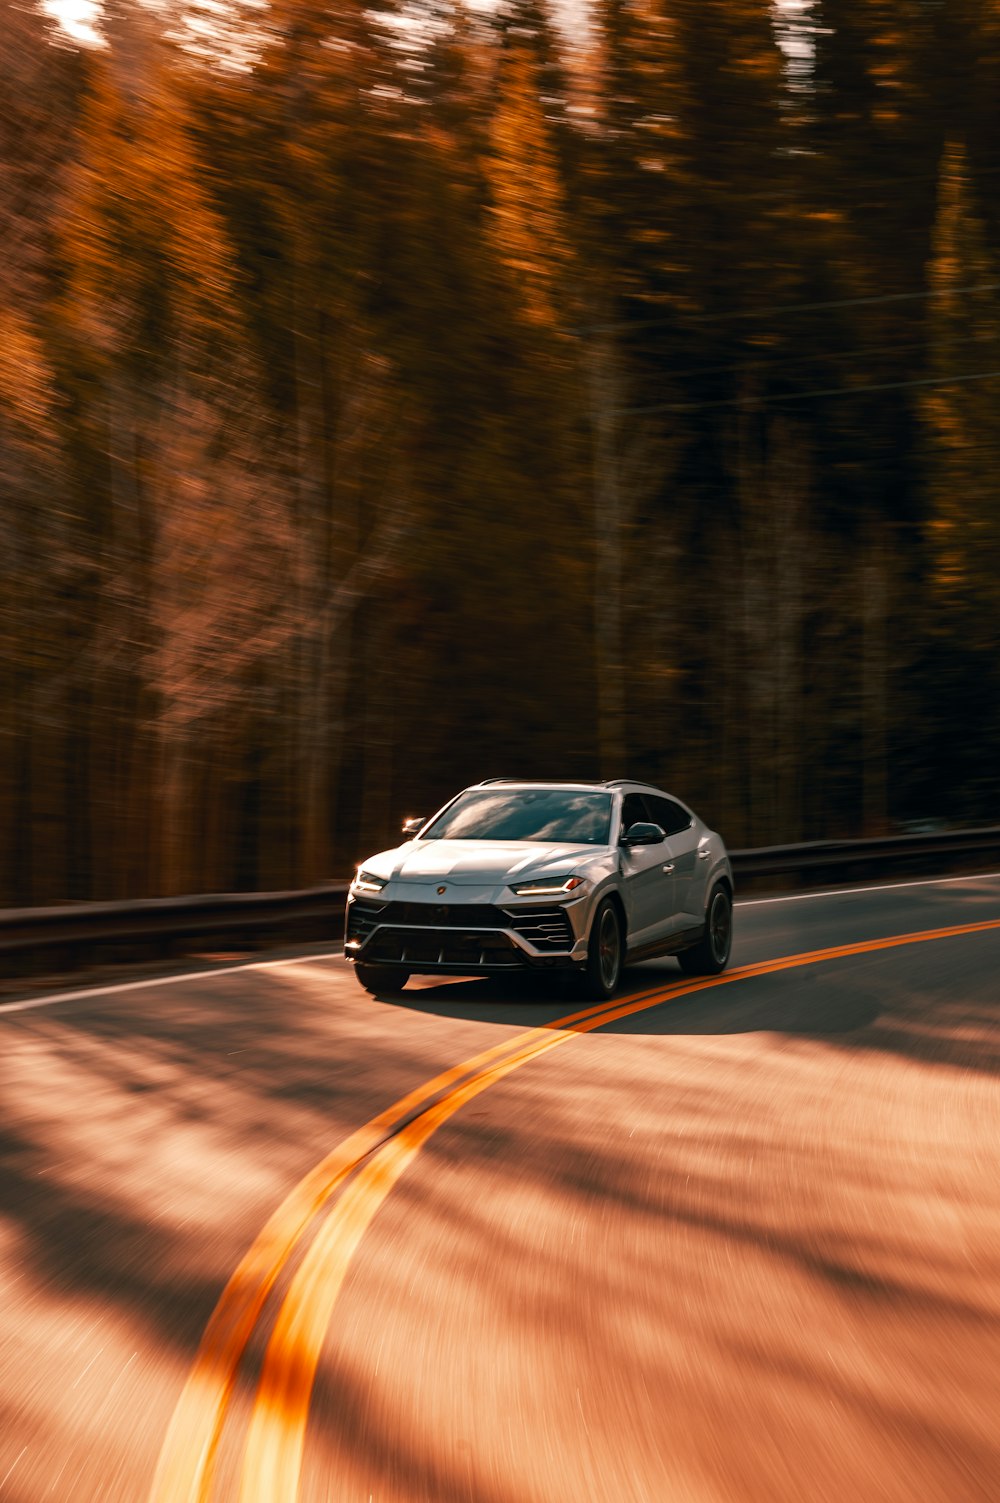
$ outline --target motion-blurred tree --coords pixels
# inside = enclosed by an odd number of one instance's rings
[[[55,44],[52,23],[31,7],[4,0],[0,8],[4,82],[0,106],[0,690],[5,708],[0,724],[0,901],[43,899],[53,890],[69,892],[71,855],[62,830],[75,792],[67,747],[72,731],[69,709],[77,671],[73,593],[79,583],[80,568],[71,515],[65,501],[64,409],[58,379],[52,310],[55,279],[52,250],[77,85],[73,55]]]
[[[94,82],[82,116],[83,152],[72,183],[63,243],[68,269],[67,315],[80,364],[93,378],[84,402],[92,443],[107,458],[105,486],[95,494],[92,522],[102,581],[95,632],[93,803],[95,827],[121,829],[122,839],[109,842],[110,867],[97,884],[108,889],[181,889],[227,866],[193,794],[196,728],[225,719],[256,661],[274,652],[283,635],[281,559],[290,570],[290,537],[266,459],[267,436],[253,398],[259,385],[240,316],[239,284],[225,230],[211,201],[169,58],[142,12],[111,10],[108,55],[94,61]],[[220,785],[239,778],[239,766],[216,766],[207,786],[217,808]]]
[[[102,48],[61,41],[30,0],[5,0],[0,118],[0,672],[9,710],[0,729],[0,885],[7,901],[239,884],[288,885],[329,875],[462,781],[493,772],[580,776],[632,772],[678,787],[737,843],[877,829],[899,816],[981,817],[996,796],[998,598],[991,454],[995,407],[996,295],[998,254],[1000,23],[977,1],[823,0],[780,16],[763,0],[600,0],[573,38],[541,0],[511,0],[490,13],[443,0],[364,7],[351,0],[278,0],[241,31],[207,5],[108,0]]]
[[[921,394],[925,437],[924,460],[927,489],[928,617],[932,648],[930,713],[937,732],[937,765],[943,762],[966,817],[989,817],[1000,782],[996,769],[977,768],[979,747],[1000,737],[1000,678],[996,661],[1000,623],[996,588],[1000,575],[1000,483],[997,476],[997,433],[1000,422],[1000,260],[990,252],[964,145],[952,141],[942,160],[938,210],[929,280],[934,296],[929,313],[929,377],[942,384],[926,387]]]

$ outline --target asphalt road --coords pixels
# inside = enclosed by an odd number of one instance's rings
[[[1000,922],[1000,876],[739,905],[734,980],[693,991],[670,960],[630,971],[619,1007],[545,1029],[577,1007],[491,982],[414,983],[393,1003],[367,997],[338,957],[315,954],[49,1001],[32,997],[0,1006],[0,1503],[90,1500],[395,1503],[707,1503],[817,1499],[949,1503],[1000,1500],[1000,926],[874,949],[882,939]]]

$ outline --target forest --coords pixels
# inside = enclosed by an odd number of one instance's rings
[[[1000,823],[1000,9],[980,0],[605,0],[547,11],[543,0],[214,3],[106,3],[95,42],[76,41],[30,0],[2,0],[0,142],[0,906],[203,891],[291,888],[345,875],[362,855],[398,841],[399,824],[484,776],[644,777],[687,800],[736,848],[915,827]]]

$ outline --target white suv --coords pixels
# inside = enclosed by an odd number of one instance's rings
[[[722,839],[678,799],[646,784],[624,780],[601,783],[552,783],[491,779],[461,792],[430,819],[406,821],[407,843],[365,860],[358,869],[347,899],[345,950],[362,985],[376,994],[398,992],[412,974],[492,974],[519,970],[576,972],[582,994],[598,1000],[614,995],[625,963],[674,953],[688,973],[718,973],[728,964],[732,935],[732,870]]]

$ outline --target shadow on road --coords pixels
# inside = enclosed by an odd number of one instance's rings
[[[434,1143],[434,1173],[405,1176],[385,1209],[387,1248],[403,1251],[374,1261],[366,1245],[365,1277],[388,1280],[364,1339],[383,1328],[382,1310],[413,1309],[412,1270],[429,1266],[446,1282],[442,1308],[476,1308],[479,1287],[515,1351],[536,1331],[563,1342],[570,1371],[599,1349],[601,1368],[627,1376],[648,1330],[697,1358],[694,1377],[661,1351],[647,1355],[649,1389],[698,1412],[754,1394],[755,1413],[778,1431],[791,1390],[821,1437],[832,1393],[859,1433],[876,1401],[926,1439],[927,1462],[960,1442],[979,1470],[997,1463],[996,1445],[964,1436],[961,1412],[932,1427],[934,1387],[922,1375],[954,1363],[953,1392],[967,1397],[975,1376],[969,1354],[1000,1339],[988,1261],[998,1210],[975,1168],[984,1153],[978,1099],[965,1122],[961,1102],[1000,1072],[1000,1003],[993,980],[996,935],[971,945],[917,945],[737,980],[617,1019],[566,1051],[542,1092],[528,1069],[458,1115]],[[221,1285],[286,1190],[354,1127],[419,1082],[517,1030],[554,1021],[582,1005],[527,980],[414,981],[399,998],[366,998],[341,966],[199,979],[140,1008],[113,997],[83,1001],[64,1012],[18,1014],[0,1077],[0,1216],[31,1278],[35,1307],[97,1318],[126,1313],[147,1333],[151,1350],[190,1360]],[[415,1429],[380,1411],[371,1354],[362,1343],[356,1368],[336,1355],[318,1379],[317,1436],[337,1465],[352,1457],[361,1475],[408,1476],[414,1495],[514,1503],[514,1489],[468,1478],[444,1445],[410,1446]],[[826,1349],[814,1362],[807,1335],[830,1312],[873,1368],[853,1383]],[[681,982],[675,961],[631,969],[621,996]],[[953,1078],[884,1071],[878,1054],[954,1069]],[[876,1316],[894,1368],[883,1378],[870,1332]],[[768,1035],[780,1045],[738,1049],[734,1039]],[[750,1293],[728,1290],[734,1260]],[[253,1392],[253,1366],[241,1371],[240,1390]],[[901,1396],[895,1372],[905,1372],[913,1397]],[[630,1316],[639,1290],[643,1320]],[[482,1350],[496,1340],[487,1320]]]
[[[885,1050],[928,1063],[1000,1074],[1000,997],[996,994],[990,957],[996,941],[976,959],[941,946],[919,946],[863,954],[743,979],[730,972],[725,982],[701,992],[665,998],[664,1002],[601,1026],[601,1034],[660,1036],[711,1036],[768,1033],[825,1040],[847,1048]],[[410,1008],[447,1018],[465,1018],[529,1028],[547,1024],[585,1007],[571,992],[529,977],[410,983],[400,997],[378,999],[378,1005]],[[675,961],[665,961],[628,970],[619,994],[621,1000],[661,987],[666,990],[686,980]]]

